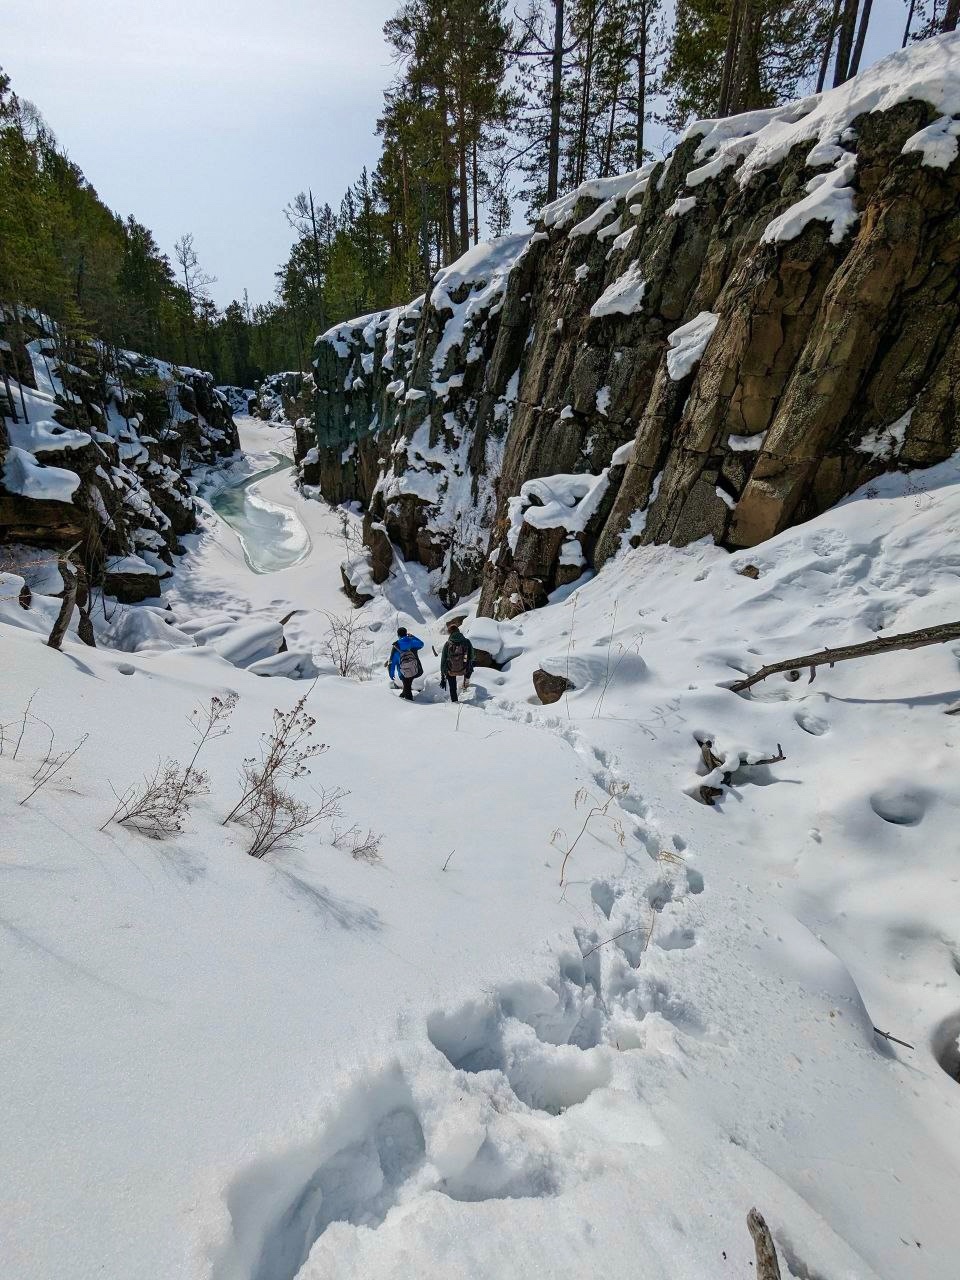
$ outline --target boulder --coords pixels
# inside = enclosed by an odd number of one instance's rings
[[[103,587],[105,593],[114,597],[123,603],[138,603],[147,599],[159,597],[161,593],[160,581],[156,570],[138,556],[132,555],[109,564],[105,573]]]
[[[536,693],[542,703],[548,705],[552,704],[560,700],[567,691],[575,689],[575,685],[565,677],[547,672],[542,669],[536,669],[533,674],[533,682]]]
[[[394,561],[394,550],[385,526],[380,522],[372,520],[368,514],[364,519],[363,530],[363,541],[369,552],[370,573],[375,584],[381,584],[388,579]]]

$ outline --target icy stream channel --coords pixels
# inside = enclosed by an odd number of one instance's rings
[[[289,457],[274,452],[272,456],[278,460],[275,466],[256,473],[237,485],[221,491],[211,499],[212,508],[237,532],[248,566],[256,573],[270,573],[297,563],[304,559],[311,549],[310,535],[297,514],[292,508],[264,496],[263,484],[268,478],[290,470],[294,464]]]

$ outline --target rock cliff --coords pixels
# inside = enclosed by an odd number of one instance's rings
[[[840,88],[781,107],[690,126],[670,158],[621,177],[589,182],[544,210],[534,231],[475,248],[436,276],[425,300],[337,327],[316,342],[316,413],[297,432],[305,477],[333,501],[356,498],[367,508],[369,541],[384,531],[406,556],[428,565],[449,602],[482,585],[481,612],[505,617],[542,603],[550,593],[615,555],[623,540],[681,544],[707,536],[730,548],[751,546],[824,509],[886,469],[931,466],[960,447],[960,36],[951,33],[890,56]]]
[[[160,594],[160,579],[168,574],[181,536],[197,528],[189,477],[197,467],[213,464],[239,447],[236,430],[226,399],[214,388],[211,375],[88,341],[63,342],[50,336],[53,327],[40,316],[18,316],[0,307],[0,562],[18,554],[16,546],[66,548],[77,544],[91,581],[127,602]]]

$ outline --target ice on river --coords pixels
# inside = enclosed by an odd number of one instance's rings
[[[237,486],[223,490],[211,500],[212,507],[238,534],[247,564],[256,573],[268,573],[299,563],[307,556],[311,548],[310,534],[293,509],[266,498],[261,489],[262,482],[268,477],[293,467],[290,459],[278,454],[273,455],[279,459],[276,466],[256,474]]]

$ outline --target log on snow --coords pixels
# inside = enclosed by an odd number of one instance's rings
[[[888,637],[878,637],[872,641],[832,649],[828,649],[766,665],[753,675],[727,686],[734,692],[743,692],[773,674],[810,669],[812,680],[815,667],[893,651],[907,650],[960,639],[960,622],[954,622]]]

